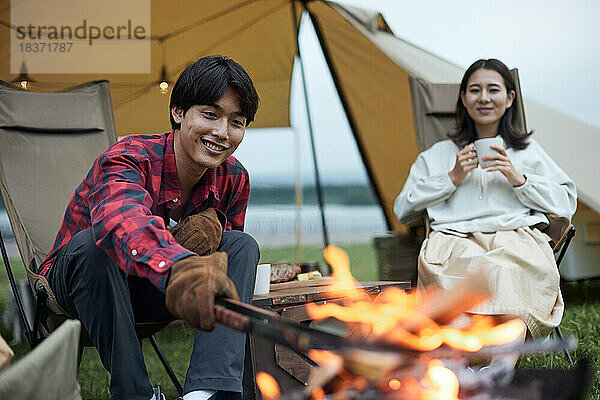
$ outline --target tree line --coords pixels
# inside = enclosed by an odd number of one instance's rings
[[[377,204],[376,199],[370,187],[362,185],[326,185],[322,187],[322,191],[325,203],[330,204],[355,205],[366,205]],[[291,186],[255,186],[251,188],[250,205],[285,204],[294,204],[296,194],[295,187]],[[317,194],[315,186],[307,186],[303,188],[303,203],[308,205],[317,204]]]

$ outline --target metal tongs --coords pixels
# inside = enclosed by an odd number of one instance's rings
[[[479,351],[473,352],[444,347],[429,351],[419,350],[408,347],[398,343],[390,343],[377,338],[369,339],[342,336],[304,326],[292,320],[287,319],[272,311],[263,309],[235,300],[218,297],[215,301],[215,313],[216,321],[237,331],[255,334],[282,345],[301,353],[305,353],[310,349],[317,349],[341,352],[352,350],[356,350],[380,352],[391,352],[417,355],[426,353],[434,358],[461,357],[476,359],[501,354],[509,354],[517,352],[522,354],[554,351],[571,350],[576,347],[577,341],[573,338],[568,338],[564,340],[549,339],[529,341],[523,344],[513,345],[501,345],[485,347]]]
[[[354,349],[378,351],[393,351],[397,352],[401,349],[396,345],[381,342],[360,340],[334,334],[304,326],[292,320],[287,319],[274,312],[263,309],[235,300],[218,297],[215,301],[215,313],[216,321],[235,330],[242,332],[255,334],[302,353],[312,349],[317,349],[337,351]]]

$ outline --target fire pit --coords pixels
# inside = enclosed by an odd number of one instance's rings
[[[511,399],[582,398],[589,381],[589,367],[585,362],[572,371],[530,371],[514,369],[512,363],[496,362],[482,368],[473,367],[477,361],[505,355],[554,351],[575,347],[574,341],[530,341],[523,344],[513,343],[521,333],[522,325],[516,320],[497,325],[491,317],[469,316],[465,312],[489,297],[488,285],[482,273],[467,277],[451,291],[432,291],[428,293],[408,294],[397,288],[385,289],[374,303],[361,291],[350,273],[348,257],[341,249],[331,246],[325,250],[325,257],[334,270],[331,290],[341,290],[348,299],[344,304],[308,304],[306,308],[311,318],[318,321],[329,320],[341,321],[343,329],[337,332],[325,332],[282,319],[279,315],[239,303],[221,300],[217,309],[217,320],[233,328],[267,338],[278,344],[287,346],[315,364],[310,374],[305,390],[288,393],[280,393],[277,383],[271,376],[263,372],[257,374],[257,384],[264,399],[489,399]]]

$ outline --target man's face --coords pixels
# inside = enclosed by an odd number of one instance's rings
[[[224,95],[213,104],[207,105],[194,105],[184,114],[180,108],[174,106],[171,111],[175,122],[181,124],[179,131],[175,136],[175,150],[179,170],[181,161],[186,168],[203,172],[203,170],[217,167],[223,162],[237,149],[245,134],[246,118],[242,116],[238,94],[229,86]]]

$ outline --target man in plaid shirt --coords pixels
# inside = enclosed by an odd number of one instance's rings
[[[70,201],[51,253],[41,266],[40,273],[46,276],[59,303],[69,314],[81,320],[98,351],[103,364],[111,374],[110,392],[114,399],[151,399],[162,397],[150,384],[135,329],[136,323],[183,319],[197,330],[192,354],[184,388],[184,400],[205,399],[241,399],[245,336],[222,326],[215,327],[213,304],[215,296],[226,296],[249,303],[252,298],[259,249],[254,239],[243,231],[245,214],[250,191],[248,172],[232,155],[243,139],[246,127],[254,118],[258,105],[258,95],[247,72],[233,60],[218,56],[203,57],[186,69],[177,80],[171,95],[170,115],[173,131],[162,135],[134,135],[117,142],[100,155]]]

